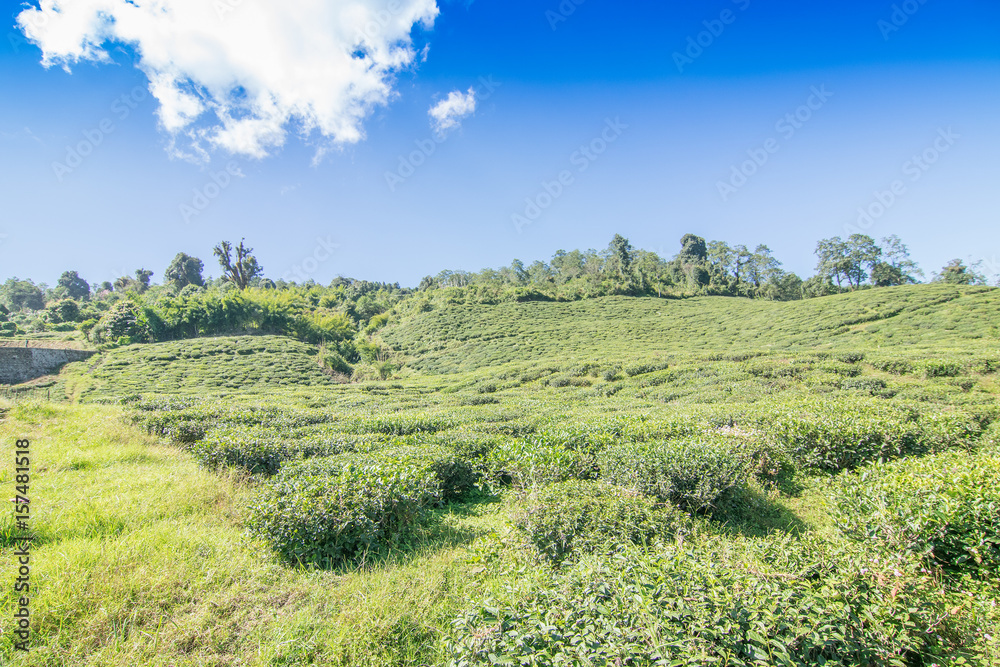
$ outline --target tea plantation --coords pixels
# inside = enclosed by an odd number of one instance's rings
[[[0,634],[0,655],[7,665],[37,665],[1000,665],[1000,290],[919,284],[785,303],[714,297],[673,300],[609,297],[567,303],[437,304],[396,314],[377,335],[402,366],[392,379],[350,383],[322,368],[315,347],[281,337],[221,337],[122,347],[64,370],[51,390],[66,402],[6,401],[0,434],[37,441],[35,645],[29,658],[13,651],[9,631]],[[0,578],[13,578],[10,513],[0,517]],[[5,619],[16,601],[7,586],[0,593]]]

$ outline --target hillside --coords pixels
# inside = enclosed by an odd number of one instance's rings
[[[1000,501],[998,290],[917,285],[784,304],[715,297],[679,301],[615,297],[570,303],[525,303],[490,306],[435,302],[428,312],[397,310],[379,336],[406,362],[392,380],[341,384],[320,369],[318,347],[281,336],[229,336],[120,347],[64,369],[51,393],[78,405],[0,396],[0,435],[31,438],[41,465],[30,487],[40,500],[31,520],[41,586],[32,611],[36,648],[28,657],[0,638],[0,663],[29,667],[81,664],[442,666],[512,664],[645,664],[652,645],[674,664],[892,664],[993,665],[1000,659],[1000,592],[993,576],[1000,554],[995,508]],[[0,518],[0,555],[13,553],[14,514]],[[11,580],[16,560],[3,558],[0,575]],[[9,588],[0,601],[8,617],[15,603]],[[769,653],[790,655],[786,661],[748,659]]]
[[[665,300],[649,298],[609,297],[566,303],[538,302],[437,307],[387,327],[380,333],[383,340],[401,353],[407,366],[428,373],[462,372],[510,362],[645,359],[671,353],[740,352],[904,348],[911,352],[935,352],[983,344],[996,346],[1000,324],[1000,290],[988,288],[918,285],[865,291],[794,302],[776,302],[718,297]]]
[[[259,391],[289,386],[326,386],[332,384],[331,378],[322,372],[316,357],[316,347],[279,336],[243,336],[193,339],[146,345],[132,345],[109,352],[98,360],[71,364],[65,370],[61,379],[68,396],[80,398],[106,393],[121,394],[138,393],[173,393],[191,391],[218,393],[237,391]]]

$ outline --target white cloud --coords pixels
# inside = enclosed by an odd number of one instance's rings
[[[178,155],[204,158],[207,150],[218,148],[259,159],[284,143],[291,127],[306,137],[316,131],[323,138],[318,153],[335,146],[356,142],[364,138],[363,121],[375,106],[386,104],[393,96],[394,73],[413,64],[417,58],[410,35],[414,25],[431,26],[439,11],[435,0],[219,0],[40,0],[40,6],[20,12],[18,22],[25,35],[43,50],[43,65],[68,67],[81,61],[110,61],[104,45],[118,43],[135,47],[138,66],[150,80],[150,91],[159,103],[159,119]]]
[[[475,89],[470,87],[467,93],[463,94],[459,91],[453,91],[444,99],[429,109],[432,128],[440,134],[460,126],[461,120],[474,112],[476,108]]]

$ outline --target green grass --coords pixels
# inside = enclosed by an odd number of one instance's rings
[[[15,437],[31,437],[34,454],[33,499],[34,528],[41,538],[32,553],[33,650],[27,655],[13,652],[7,619],[0,640],[0,662],[9,665],[285,665],[318,663],[336,665],[417,665],[426,658],[428,642],[445,626],[469,590],[491,585],[483,574],[474,574],[462,546],[501,527],[493,502],[439,510],[418,547],[364,571],[308,571],[286,566],[270,553],[269,547],[246,536],[241,523],[241,501],[249,490],[234,474],[213,474],[199,467],[189,455],[121,423],[118,408],[26,403],[10,409],[0,427],[5,453]],[[0,581],[13,581],[13,550],[6,536],[0,546]],[[10,585],[0,592],[0,614],[10,620],[14,605]],[[0,534],[10,535],[10,517],[6,512],[0,522]],[[0,481],[5,488],[14,482],[5,466]]]

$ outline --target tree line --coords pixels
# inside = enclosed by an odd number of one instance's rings
[[[925,277],[898,236],[890,236],[878,242],[862,234],[820,240],[816,247],[816,274],[805,280],[785,269],[766,244],[751,247],[684,234],[677,254],[668,259],[632,246],[627,238],[616,234],[604,250],[558,250],[548,262],[514,260],[509,266],[475,272],[447,271],[424,277],[416,288],[338,277],[328,285],[270,280],[245,239],[236,244],[224,240],[212,249],[222,275],[214,279],[204,277],[205,262],[194,256],[179,252],[164,271],[162,284],[152,283],[153,272],[142,267],[132,274],[93,286],[75,271],[64,271],[54,288],[13,277],[0,285],[0,336],[12,336],[19,332],[82,331],[94,344],[109,345],[244,332],[280,333],[329,347],[332,365],[345,369],[356,363],[385,362],[387,354],[374,340],[373,334],[388,321],[391,312],[430,309],[432,301],[486,303],[539,300],[565,301],[616,295],[674,298],[709,295],[786,301],[921,282]],[[956,258],[934,275],[933,281],[963,285],[982,285],[987,281],[976,265],[968,266]]]

